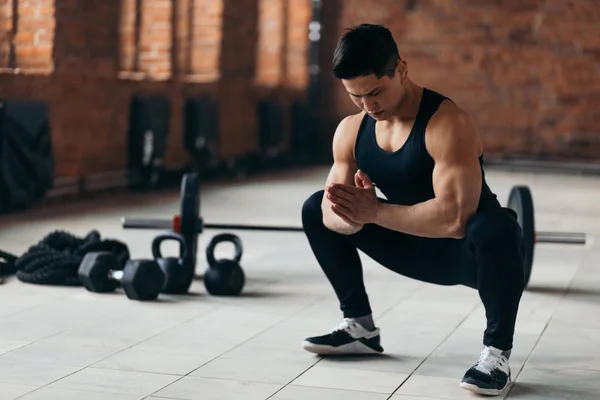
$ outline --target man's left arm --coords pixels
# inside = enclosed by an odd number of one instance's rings
[[[430,200],[410,206],[381,203],[375,216],[373,223],[389,229],[414,235],[432,238],[463,238],[466,232],[466,224],[477,208],[481,191],[482,177],[479,161],[480,149],[481,145],[477,129],[470,117],[460,111],[440,117],[427,133],[426,146],[435,163],[433,174],[433,186],[435,197]]]

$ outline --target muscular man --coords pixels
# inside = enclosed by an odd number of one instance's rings
[[[338,42],[333,61],[334,75],[341,80],[351,99],[362,112],[345,118],[338,126],[333,139],[333,164],[324,189],[307,198],[302,211],[303,226],[313,252],[339,300],[344,319],[342,323],[330,333],[305,339],[303,349],[319,354],[382,353],[379,328],[375,326],[363,280],[359,249],[384,267],[410,278],[439,285],[465,285],[477,290],[485,308],[487,327],[483,336],[483,349],[478,360],[464,375],[459,386],[480,394],[500,395],[510,382],[509,360],[519,302],[524,288],[524,273],[521,248],[521,231],[514,213],[501,205],[487,184],[482,166],[482,140],[472,119],[451,100],[436,92],[419,86],[408,77],[406,62],[400,58],[395,41],[387,28],[374,25],[361,25],[347,31]],[[377,196],[375,186],[384,194],[385,200]]]

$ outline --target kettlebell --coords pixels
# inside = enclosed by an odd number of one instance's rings
[[[187,293],[193,281],[195,270],[193,260],[189,260],[188,244],[183,236],[174,232],[170,232],[157,235],[152,242],[152,253],[155,260],[159,265],[165,275],[165,284],[161,293],[176,294],[182,294]],[[174,240],[180,243],[180,254],[179,258],[173,257],[163,257],[160,249],[161,245],[166,240]]]
[[[209,243],[206,250],[206,256],[209,266],[204,276],[204,282],[207,290],[211,295],[224,296],[236,296],[240,294],[245,284],[245,275],[242,268],[239,263],[242,256],[242,243],[240,238],[233,234],[224,233],[214,236]],[[232,242],[235,247],[233,259],[222,259],[216,260],[214,253],[216,246],[224,242]]]

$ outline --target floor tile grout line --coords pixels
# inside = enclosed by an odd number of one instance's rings
[[[399,299],[400,301],[393,304],[385,309],[378,315],[377,319],[379,319],[386,314],[410,297],[413,294],[424,287],[424,284],[418,284],[412,291],[411,290],[407,296],[403,296]],[[325,358],[321,356],[316,360],[314,364],[307,368],[295,377],[274,393],[269,396],[264,400],[269,400],[278,393],[293,383],[297,379],[314,367]]]
[[[17,400],[29,395],[42,389],[52,384],[79,372],[89,367],[81,367],[75,371],[52,381],[44,385],[43,385],[32,391],[17,397],[13,400]]]
[[[408,375],[400,384],[396,389],[395,388],[386,400],[391,400],[395,394],[414,374],[429,358],[433,353],[443,345],[470,316],[481,306],[478,302],[468,314],[461,320],[458,323],[451,332],[448,333],[434,348]]]
[[[192,317],[155,334],[143,340],[114,353],[90,364],[82,367],[70,365],[62,365],[64,366],[77,367],[78,369],[72,373],[50,382],[24,395],[14,398],[16,400],[46,387],[85,369],[89,368],[93,368],[94,365],[107,359],[123,352],[139,344],[152,339],[174,328],[190,322],[199,317],[205,316],[217,311],[225,304],[220,304],[215,306],[215,308],[196,314]],[[199,368],[221,356],[222,354],[204,363],[199,367],[191,371],[187,375],[168,374],[159,374],[162,375],[178,376],[181,378],[188,375]],[[61,331],[44,338],[44,340],[68,331],[69,329]],[[26,347],[36,342],[32,342],[27,345],[19,347],[20,348]],[[149,372],[135,371],[131,370],[126,372],[138,372],[147,373]],[[123,371],[121,370],[116,370],[108,368],[104,368],[104,369],[116,371]],[[281,320],[276,322],[275,325],[286,319],[285,317]],[[14,349],[2,354],[6,354],[18,349]],[[317,302],[323,298],[319,298],[314,302]],[[172,382],[167,386],[179,380],[178,378],[177,380]],[[155,395],[154,393],[147,396],[147,397]],[[315,303],[311,303],[307,306],[310,306]],[[265,331],[260,331],[257,335],[261,333]],[[87,326],[92,326],[95,324],[91,324]],[[253,339],[253,336],[247,340]],[[63,364],[55,364],[59,366]],[[268,329],[273,326],[269,326]],[[243,341],[240,345],[244,343]]]
[[[59,335],[68,331],[70,329],[66,329],[59,331],[49,335],[42,338],[23,345],[0,354],[0,357],[4,356],[21,349],[29,347],[35,344]],[[57,365],[63,365],[61,364],[54,364]]]
[[[213,309],[207,310],[209,311],[199,313],[194,316],[190,318],[180,322],[161,331],[160,331],[153,335],[144,339],[144,340],[135,343],[124,348],[89,365],[85,368],[92,367],[93,369],[93,365],[97,364],[107,359],[115,356],[140,344],[148,341],[173,329],[190,322],[197,318],[207,315],[211,314],[217,311],[223,305],[218,305]],[[133,371],[136,372],[143,372],[141,371]]]
[[[69,367],[80,368],[72,373],[50,382],[26,394],[29,394],[39,390],[71,375],[87,368],[93,368],[94,365],[123,352],[139,344],[152,339],[172,329],[192,321],[197,318],[217,312],[219,309],[229,304],[218,304],[213,308],[197,314],[192,317],[167,328],[141,341],[131,345],[98,360],[86,366],[80,366],[69,364],[54,364]],[[39,342],[69,331],[71,329],[65,329],[42,338],[38,340],[8,351],[2,355],[27,347]],[[263,330],[252,336],[243,342],[226,351],[228,352],[257,336],[263,333],[267,330],[288,319],[294,317],[289,315],[282,318]],[[182,376],[178,374],[159,374],[166,375],[183,377],[188,375],[198,369],[217,358],[222,357],[223,353],[204,363],[187,374]],[[316,299],[304,307],[302,307],[297,311],[301,311],[311,306],[327,296],[321,296]],[[146,371],[125,370],[128,372],[135,372],[150,373]],[[103,369],[117,371],[124,371],[108,368],[100,368]],[[46,364],[48,363],[30,362],[26,362],[36,364]],[[93,326],[96,323],[91,323],[85,327]],[[23,397],[24,396],[20,396],[16,399]]]
[[[226,352],[217,356],[203,364],[194,370],[188,373],[188,375],[205,365],[224,355],[228,352],[245,343],[257,336],[263,333],[269,329],[281,323],[294,317],[294,315],[290,315],[278,321],[264,330],[249,338],[245,341],[233,347]],[[288,382],[284,384],[281,388],[269,396],[267,400],[274,396],[294,381],[316,365],[324,358],[320,356],[314,363]],[[330,293],[317,298],[314,302],[310,303],[304,307],[300,308],[297,312],[300,312],[309,308],[320,301],[330,296]],[[421,284],[412,290],[408,296],[402,296],[400,303],[410,297],[411,295],[424,286]],[[377,318],[380,318],[399,304],[395,303],[383,311]],[[176,383],[174,381],[170,384]],[[149,395],[153,397],[153,394]]]
[[[150,397],[181,380],[211,362],[226,354],[236,348],[248,342],[254,338],[262,334],[268,330],[280,324],[285,321],[294,317],[294,314],[285,316],[267,327],[230,348],[226,351],[214,357],[203,363],[196,368],[190,371],[184,375],[179,376],[179,378],[150,394],[146,397]],[[298,309],[296,313],[307,309],[327,297],[329,295],[324,295],[318,297],[313,301]]]
[[[67,328],[40,338],[29,343],[16,349],[13,349],[1,354],[0,356],[11,352],[20,348],[26,347],[32,344],[40,342],[61,334],[67,332],[73,328]],[[29,307],[22,310],[18,311],[13,314],[8,314],[4,316],[0,317],[0,320],[6,316],[9,317],[25,311],[48,305],[48,303],[44,303]],[[90,322],[89,324],[85,324],[76,328],[77,330],[86,329],[92,327],[98,324],[97,322]],[[80,295],[81,293],[76,294],[71,294],[64,297],[60,297],[54,300],[63,300],[75,297]],[[105,314],[100,315],[99,318],[102,318],[111,313],[106,311]],[[209,310],[207,313],[214,311],[215,310]],[[198,317],[204,314],[197,314]],[[190,322],[188,321],[184,321],[183,323]],[[218,305],[215,307],[219,307],[222,305]],[[100,294],[105,296],[107,294]],[[174,327],[178,325],[172,326]]]
[[[552,319],[552,315],[551,315],[546,322],[541,334],[538,337],[538,341],[536,341],[536,345],[533,347],[537,346],[537,344],[542,335],[545,331]],[[568,286],[567,288],[560,292],[561,298],[567,297],[565,296],[570,292]],[[576,271],[573,275],[574,278],[577,274],[578,274],[577,269]],[[521,372],[523,368],[525,364],[524,363],[520,370]],[[53,335],[48,336],[52,338]],[[526,361],[530,359],[528,357]],[[222,354],[221,356],[218,357],[222,357]],[[562,303],[557,303],[560,304]]]
[[[5,318],[14,316],[20,313],[32,310],[41,307],[48,306],[47,302],[42,303],[34,305],[0,316],[0,323]],[[65,300],[79,295],[80,293],[75,294],[71,293],[65,296],[61,296],[51,300],[53,302],[59,300]],[[22,283],[26,283],[21,281],[15,277],[12,279],[6,280],[3,285],[10,283],[13,279],[18,281]],[[70,288],[67,286],[63,286],[63,288]],[[10,278],[9,276],[4,278]]]
[[[585,256],[576,269],[567,286],[567,287],[560,297],[560,298],[557,304],[545,325],[544,328],[536,340],[534,345],[524,361],[522,366],[518,371],[513,380],[513,383],[508,390],[504,399],[509,398],[510,395],[515,385],[517,379],[524,369],[531,357],[543,335],[546,331],[553,318],[557,308],[558,308],[568,294],[583,264],[592,256],[592,252],[588,251],[587,255]]]
[[[416,293],[423,288],[426,284],[419,284],[412,290],[408,296],[401,297],[399,302],[387,308],[380,313],[377,318],[380,319],[400,304],[410,298],[412,294]],[[297,379],[315,366],[325,358],[323,356],[318,360],[311,366],[305,370],[281,388],[266,399],[267,400],[271,398],[286,387],[293,383]],[[442,344],[446,341],[448,337],[452,335],[455,331],[479,306],[478,303],[467,315],[466,317],[462,319],[450,333],[432,350],[431,354]],[[412,376],[412,372],[390,395],[391,398],[397,390]],[[414,369],[417,369],[428,359],[429,355]]]
[[[63,390],[72,391],[102,394],[105,395],[112,395],[116,394],[120,395],[145,396],[140,399],[145,399],[150,396],[128,393],[108,392],[101,391],[85,389],[77,388],[78,389],[70,388],[62,388]],[[21,399],[25,396],[29,396],[33,393],[38,391],[53,383],[58,381],[63,378],[54,381],[45,386],[41,387],[19,396],[10,400],[16,400]],[[79,372],[80,370],[73,372],[73,374]],[[184,398],[179,400],[185,400]],[[23,386],[28,386],[27,384]],[[84,369],[88,367],[84,367]],[[68,377],[68,375],[64,377]]]
[[[213,312],[217,312],[220,307],[220,306],[215,309],[210,310],[204,314],[204,313],[196,315],[196,316],[191,318],[191,320],[200,316],[212,313]],[[277,325],[287,319],[285,318],[282,319],[274,324]],[[565,297],[568,291],[568,287],[567,289],[563,295],[563,297]],[[48,337],[53,337],[51,336],[57,335],[65,331],[62,331]],[[575,273],[572,278],[572,280],[576,278],[577,273]],[[181,324],[188,322],[189,321],[183,321]],[[173,327],[169,328],[166,330],[173,328]],[[157,333],[158,336],[161,333]],[[149,338],[145,340],[149,340],[151,338]],[[393,308],[394,306],[390,307]],[[290,318],[293,317],[292,315]],[[176,324],[175,326],[177,326]],[[267,329],[269,329],[268,327]],[[258,334],[260,334],[259,332]],[[116,354],[118,354],[117,352]]]
[[[123,352],[137,345],[137,344],[142,343],[155,337],[166,332],[171,329],[181,325],[187,323],[200,316],[206,315],[211,313],[221,307],[221,304],[212,309],[204,313],[200,313],[189,319],[181,322],[164,330],[159,332],[153,336],[149,337],[142,341],[134,344],[90,364],[82,367],[69,365],[63,365],[67,366],[78,367],[79,369],[75,371],[60,378],[50,382],[24,395],[18,397],[13,400],[18,400],[24,396],[35,392],[72,375],[88,368],[92,367],[93,365],[98,363]],[[54,335],[51,335],[43,339],[46,339],[60,334],[61,333],[69,331],[69,328]],[[131,372],[142,372],[140,371],[128,371]],[[91,324],[87,326],[92,326],[95,324]],[[61,365],[63,364],[55,364],[57,365]],[[115,371],[121,371],[120,369]]]
[[[552,319],[552,315],[546,323],[540,334],[536,340],[531,350],[530,350],[521,367],[517,372],[514,377],[515,378],[511,377],[511,384],[506,394],[503,398],[504,399],[508,398],[514,387],[516,380],[523,370],[528,361],[535,350],[543,334],[546,330],[549,324]]]
[[[251,340],[257,336],[265,332],[275,326],[293,317],[293,315],[289,315],[285,317],[270,325],[264,329],[258,332],[254,335],[241,342],[222,353],[210,359],[181,377],[162,388],[151,394],[148,397],[152,396],[161,390],[162,390],[187,376],[201,368],[211,362],[226,354],[236,348]],[[298,312],[306,309],[328,296],[321,296],[314,301],[299,309]]]
[[[419,283],[412,291],[411,290],[407,296],[400,297],[398,302],[397,302],[393,305],[383,310],[376,318],[380,320],[388,313],[398,306],[399,305],[403,303],[413,295],[423,288],[426,285],[423,283]]]

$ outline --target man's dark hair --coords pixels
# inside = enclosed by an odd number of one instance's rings
[[[362,24],[346,30],[340,39],[335,50],[333,58],[333,75],[339,79],[351,79],[362,76],[373,74],[380,78],[386,75],[393,78],[396,65],[400,57],[396,43],[389,29],[380,25]]]

